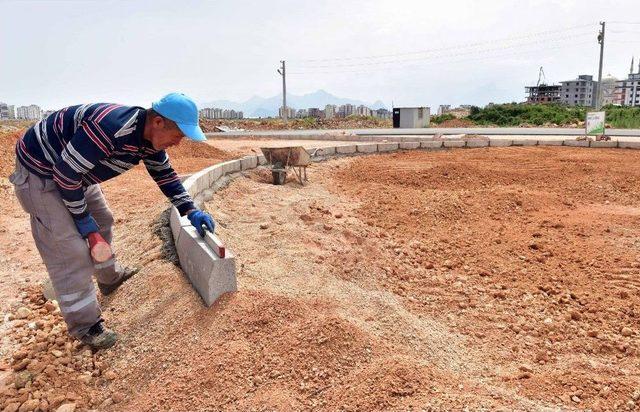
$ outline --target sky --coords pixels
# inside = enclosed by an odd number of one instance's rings
[[[535,85],[542,65],[548,83],[576,78],[580,74],[592,74],[597,78],[599,47],[596,39],[600,21],[607,21],[603,74],[626,78],[632,54],[640,60],[640,0],[593,1],[589,0],[460,0],[440,1],[378,0],[258,1],[134,0],[110,1],[0,0],[0,101],[16,105],[37,104],[48,110],[74,104],[100,101],[145,106],[168,92],[181,91],[201,102],[222,99],[244,101],[256,95],[268,98],[281,92],[281,78],[276,71],[282,59],[287,65],[287,92],[299,95],[322,89],[338,96],[370,102],[381,100],[388,106],[425,106],[498,103],[523,100],[525,85]]]

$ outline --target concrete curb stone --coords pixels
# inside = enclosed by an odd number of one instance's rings
[[[416,149],[420,147],[420,142],[410,141],[412,142],[400,142],[399,145],[399,149],[405,150],[409,150]]]
[[[379,152],[385,152],[394,151],[398,149],[399,145],[399,143],[377,143],[377,148]]]
[[[444,140],[443,143],[443,147],[448,148],[461,148],[466,146],[466,142],[463,140]]]

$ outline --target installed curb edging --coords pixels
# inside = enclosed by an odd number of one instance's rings
[[[187,218],[180,215],[176,207],[171,207],[170,225],[181,267],[207,306],[211,306],[223,293],[237,291],[235,255],[227,248],[223,258],[217,256],[204,238],[200,237]],[[441,150],[445,148],[477,148],[519,146],[562,146],[575,147],[640,149],[640,142],[616,141],[521,139],[516,140],[488,138],[488,139],[449,140],[417,139],[405,142],[367,143],[334,146],[306,149],[313,154],[312,161],[320,161],[332,157],[361,155],[377,153],[386,153],[398,150]],[[182,183],[197,205],[207,201],[220,186],[234,177],[240,172],[266,165],[266,160],[263,155],[250,155],[216,164],[193,174]],[[213,242],[220,240],[212,235]]]

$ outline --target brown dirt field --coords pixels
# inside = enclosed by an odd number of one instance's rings
[[[121,334],[121,342],[111,350],[92,354],[66,337],[56,309],[45,306],[37,282],[46,276],[29,235],[27,220],[3,179],[3,217],[0,221],[0,242],[4,265],[0,266],[0,292],[3,320],[0,324],[0,406],[32,401],[45,411],[71,401],[81,410],[462,410],[625,409],[640,400],[639,320],[640,285],[638,184],[640,152],[559,148],[498,148],[443,152],[413,152],[335,160],[311,166],[309,183],[304,188],[291,181],[281,188],[265,183],[265,173],[258,170],[234,181],[206,205],[218,222],[218,232],[237,255],[240,292],[226,296],[211,308],[205,308],[179,269],[162,258],[162,242],[153,227],[167,203],[141,167],[102,185],[116,217],[115,247],[122,261],[143,266],[139,274],[102,303],[108,324]],[[172,163],[181,174],[198,170],[229,156],[215,148],[203,156],[201,145],[172,152]],[[24,353],[32,379],[25,389],[14,390],[15,370]],[[32,309],[26,320],[11,320],[20,306]]]
[[[637,152],[612,150],[588,151],[564,148],[508,148],[445,152],[416,152],[333,161],[311,168],[312,183],[302,189],[293,182],[281,189],[267,184],[264,173],[253,172],[250,179],[239,179],[209,204],[220,220],[222,236],[236,253],[243,266],[240,277],[242,289],[268,290],[298,299],[322,296],[331,300],[336,312],[382,346],[370,364],[362,364],[358,376],[368,376],[375,364],[390,364],[393,355],[402,355],[412,371],[428,364],[429,377],[414,380],[411,394],[402,397],[401,402],[378,408],[400,410],[429,404],[446,410],[467,408],[538,410],[542,408],[612,410],[626,409],[640,394],[638,306],[640,299],[638,244],[640,216],[638,186],[640,175]],[[338,391],[362,399],[372,388],[348,391],[339,386]],[[323,405],[331,410],[344,403]]]

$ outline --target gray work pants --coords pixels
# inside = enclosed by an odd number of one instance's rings
[[[81,337],[100,319],[101,313],[92,279],[94,273],[99,283],[110,284],[117,282],[122,269],[114,259],[96,266],[91,258],[87,242],[78,232],[70,213],[64,204],[54,181],[50,179],[44,179],[30,172],[21,164],[17,162],[15,171],[9,179],[14,185],[16,195],[22,207],[30,216],[31,229],[34,240],[49,274],[63,316],[70,334],[76,337]],[[101,235],[111,244],[113,216],[104,198],[100,186],[96,184],[86,188],[85,193],[88,209],[99,225]]]

